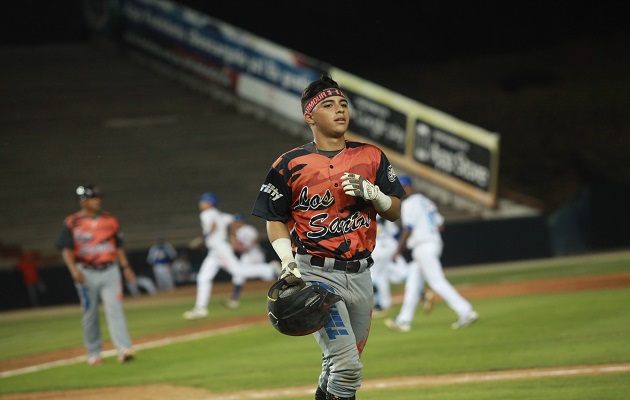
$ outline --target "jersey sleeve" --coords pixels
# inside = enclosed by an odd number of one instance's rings
[[[74,246],[74,242],[72,232],[70,228],[65,224],[63,224],[55,244],[56,248],[60,250],[67,248],[72,249]]]
[[[279,221],[286,223],[291,217],[291,208],[292,199],[291,192],[286,180],[287,173],[284,170],[284,161],[280,157],[269,171],[264,182],[261,187],[256,199],[252,212],[253,215],[269,221]]]
[[[381,150],[381,158],[376,177],[375,184],[378,185],[381,192],[387,195],[394,196],[398,198],[402,198],[405,192],[397,177],[391,164],[385,154]]]
[[[122,247],[124,242],[123,239],[123,235],[122,231],[118,230],[115,235],[115,244],[117,248],[121,248]]]

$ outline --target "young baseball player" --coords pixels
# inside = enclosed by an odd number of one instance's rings
[[[127,281],[135,281],[135,274],[130,265],[122,245],[122,237],[118,221],[111,213],[101,210],[100,190],[95,186],[87,185],[77,187],[76,192],[81,210],[66,217],[55,246],[61,250],[63,259],[74,281],[83,310],[82,318],[84,341],[88,355],[88,364],[93,365],[101,364],[102,339],[99,322],[99,302],[103,304],[111,338],[118,351],[118,361],[123,363],[133,359],[132,344],[128,331],[122,303],[123,297],[120,267]]]
[[[239,262],[228,240],[228,227],[233,221],[233,215],[220,211],[217,207],[219,199],[215,193],[204,193],[199,198],[198,204],[200,212],[200,220],[205,243],[208,252],[201,265],[197,278],[197,289],[194,309],[184,312],[183,317],[188,320],[202,319],[208,315],[208,307],[213,286],[213,281],[221,267],[231,274],[238,270]]]
[[[397,249],[398,243],[397,238],[399,227],[395,222],[389,221],[379,216],[376,218],[377,226],[376,247],[373,249],[372,256],[374,263],[370,270],[373,283],[374,291],[375,304],[373,312],[373,317],[382,316],[391,306],[391,296],[389,274],[390,264],[393,264],[393,257]]]
[[[313,134],[313,141],[282,154],[273,164],[259,192],[252,213],[266,220],[268,237],[282,264],[282,278],[295,277],[324,287],[343,298],[333,306],[328,324],[313,334],[322,350],[322,368],[315,396],[316,400],[333,399],[353,399],[361,384],[363,366],[360,358],[368,337],[373,305],[373,291],[369,268],[373,263],[371,253],[375,245],[377,213],[392,222],[400,217],[400,200],[404,192],[389,161],[383,152],[373,145],[346,140],[345,135],[350,119],[348,100],[335,81],[326,75],[308,85],[302,93],[301,102],[303,115]]]
[[[440,260],[443,246],[441,234],[444,224],[444,219],[433,202],[422,194],[414,192],[411,178],[402,175],[399,179],[406,193],[403,198],[401,211],[402,231],[399,241],[398,255],[407,248],[411,249],[412,259],[406,283],[403,304],[399,313],[395,320],[385,320],[385,325],[394,330],[404,332],[410,331],[416,308],[420,300],[421,292],[425,280],[432,290],[441,297],[458,316],[458,320],[450,326],[454,329],[463,328],[475,322],[479,316],[470,303],[460,295],[445,277]]]

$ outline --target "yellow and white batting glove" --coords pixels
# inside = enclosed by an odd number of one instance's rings
[[[292,252],[291,243],[290,239],[286,238],[280,238],[275,240],[272,244],[272,246],[278,255],[281,261],[281,272],[280,279],[286,278],[292,275],[297,278],[301,278],[301,274],[298,268],[297,269],[297,264]]]
[[[381,212],[386,211],[391,207],[392,202],[389,197],[381,192],[378,186],[373,184],[363,177],[357,174],[345,172],[342,176],[342,186],[345,193],[352,196],[359,197],[372,202],[377,211]]]

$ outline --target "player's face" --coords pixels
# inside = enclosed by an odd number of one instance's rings
[[[340,96],[334,96],[324,100],[315,107],[310,115],[316,129],[323,135],[331,137],[341,137],[344,135],[348,128],[350,117],[348,102],[346,99]]]
[[[97,212],[100,210],[101,206],[101,199],[98,197],[92,197],[94,198],[89,198],[85,200],[81,201],[81,205],[86,211],[91,212]]]
[[[200,201],[198,204],[199,210],[202,211],[203,211],[212,207],[212,203],[205,201]]]

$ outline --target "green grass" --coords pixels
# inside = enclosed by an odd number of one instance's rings
[[[383,319],[375,319],[363,357],[365,379],[548,367],[630,362],[630,312],[630,289],[618,289],[527,295],[472,300],[481,317],[478,323],[464,330],[454,331],[449,328],[456,315],[443,303],[438,303],[431,314],[425,315],[419,310],[412,331],[406,334],[396,333],[384,328]],[[320,350],[312,337],[286,337],[264,323],[238,331],[139,351],[138,360],[121,366],[109,357],[100,367],[88,367],[83,363],[52,368],[32,373],[1,378],[0,394],[19,392],[42,391],[160,383],[203,388],[218,392],[305,385],[315,387],[320,365]],[[621,399],[620,394],[630,389],[630,373],[457,384],[421,388],[360,391],[360,399],[520,399]],[[52,317],[43,312],[0,315],[0,359],[5,360],[42,352],[81,346],[79,307]],[[245,293],[239,310],[228,310],[217,304],[220,299],[213,299],[211,318],[200,321],[184,321],[180,314],[191,306],[191,299],[177,299],[167,302],[130,302],[126,308],[131,334],[135,337],[175,331],[221,319],[265,315],[265,293]],[[618,259],[550,260],[532,265],[517,264],[509,268],[464,268],[446,272],[452,282],[461,284],[527,280],[630,271],[630,261],[627,254],[621,254]],[[308,396],[295,399],[313,399]]]
[[[362,400],[408,400],[412,399],[433,400],[494,400],[498,399],[521,400],[567,400],[627,400],[629,386],[627,374],[611,374],[609,375],[572,377],[560,378],[546,378],[535,380],[530,379],[507,382],[456,384],[434,387],[427,387],[408,389],[359,392]],[[310,400],[310,397],[300,397],[293,400]]]

